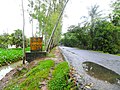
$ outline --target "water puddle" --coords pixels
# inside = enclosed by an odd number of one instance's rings
[[[22,63],[22,61],[19,61],[17,62],[7,66],[4,66],[0,67],[0,80],[9,72],[13,69],[16,68],[16,67],[21,65]]]
[[[112,84],[119,84],[120,86],[120,75],[115,72],[104,67],[95,63],[91,62],[83,62],[83,67],[87,74],[93,77],[103,81],[108,82]]]

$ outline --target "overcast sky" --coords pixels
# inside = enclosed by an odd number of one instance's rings
[[[68,18],[63,18],[63,32],[66,32],[67,31],[67,27],[69,27],[71,25],[76,25],[81,22],[80,19],[82,16],[88,16],[88,8],[92,7],[91,6],[96,4],[100,6],[99,9],[100,12],[102,10],[103,15],[105,16],[109,14],[111,10],[110,9],[111,0],[70,0],[70,1],[67,6],[64,14],[67,14]]]
[[[66,16],[68,17],[64,17],[63,20],[63,32],[66,32],[67,31],[67,27],[69,27],[71,25],[77,25],[80,21],[80,17],[85,16],[89,15],[88,14],[88,7],[90,7],[92,5],[96,4],[100,5],[100,10],[104,10],[103,11],[104,14],[109,12],[110,7],[109,6],[111,0],[70,0],[69,3],[68,3],[64,13],[65,14],[64,16],[68,15]],[[0,34],[4,33],[2,32],[6,32],[10,33],[14,31],[12,30],[21,29],[22,29],[22,17],[21,4],[21,0],[0,0]],[[28,37],[32,36],[32,32],[30,23],[29,22],[29,18],[27,12],[27,6],[28,0],[22,0],[24,1],[25,11],[26,12],[25,16],[26,20],[25,33]]]

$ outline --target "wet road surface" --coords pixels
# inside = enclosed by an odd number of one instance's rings
[[[77,72],[78,73],[83,76],[84,80],[84,83],[91,85],[92,89],[99,90],[120,90],[120,56],[118,56],[110,54],[106,54],[98,52],[87,50],[82,50],[74,48],[66,47],[62,46],[60,47],[59,47],[69,63],[70,64],[74,67]]]

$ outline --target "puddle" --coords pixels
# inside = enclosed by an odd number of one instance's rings
[[[83,62],[83,67],[87,74],[93,77],[103,81],[108,82],[112,84],[119,84],[120,86],[120,75],[115,72],[104,67],[95,63],[91,62]]]
[[[0,67],[0,80],[9,72],[16,67],[21,65],[22,63],[22,61],[19,61],[17,62],[7,66],[4,66]]]

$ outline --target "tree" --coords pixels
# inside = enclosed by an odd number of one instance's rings
[[[75,47],[86,49],[91,49],[91,43],[89,42],[92,42],[94,46],[94,49],[92,50],[99,50],[105,52],[112,53],[110,54],[115,54],[120,52],[120,36],[119,38],[120,34],[120,28],[116,26],[115,26],[110,22],[106,20],[100,20],[96,21],[96,22],[94,26],[94,36],[92,41],[90,38],[91,37],[89,33],[90,33],[89,27],[88,27],[85,25],[81,27],[80,25],[76,26],[72,26],[68,28],[68,32],[64,34],[64,38],[60,41],[66,46]]]
[[[112,14],[111,19],[112,23],[116,26],[120,26],[120,0],[117,0],[113,2],[111,6],[113,9],[112,13],[111,16]]]
[[[23,45],[23,64],[25,64],[25,58],[26,60],[25,53],[25,37],[24,33],[25,27],[25,22],[24,9],[24,4],[23,0],[21,0],[22,6],[22,12],[23,16],[22,14],[23,18],[23,26],[22,37],[23,41],[22,39]]]
[[[119,19],[117,18],[115,19],[113,16],[113,20],[111,20],[112,21],[108,21],[108,18],[103,18],[99,17],[101,16],[100,12],[102,11],[98,11],[99,6],[95,5],[96,6],[92,6],[89,12],[90,20],[91,21],[87,21],[89,20],[88,18],[84,17],[82,18],[85,19],[84,22],[80,23],[76,26],[71,26],[68,28],[68,32],[64,34],[64,38],[60,41],[65,45],[68,46],[81,48],[86,49],[99,50],[105,52],[107,52],[113,54],[120,53],[120,32]],[[117,4],[116,6],[116,1],[114,4],[116,8],[113,9],[113,13],[117,13],[114,15],[118,15],[119,16],[120,12],[119,14],[120,10],[119,9],[115,9],[119,7],[120,3],[120,1],[118,0],[117,0]],[[117,20],[117,22],[113,22],[114,19],[115,20]],[[119,1],[119,5],[118,3]],[[87,18],[88,20],[86,20]]]
[[[4,34],[0,35],[0,48],[8,48],[8,45],[11,44],[10,35],[7,33],[2,33]]]
[[[45,1],[41,0],[29,0],[30,2],[29,6],[31,7],[31,5],[33,5],[32,7],[34,11],[31,13],[30,12],[30,16],[34,19],[36,19],[39,23],[39,32],[37,34],[40,36],[42,36],[45,43],[45,45],[47,45],[46,43],[48,42],[50,37],[52,33],[52,31],[58,19],[58,17],[60,14],[66,1],[67,0],[43,0]],[[58,36],[56,37],[60,37],[61,34],[62,20],[60,17],[60,23],[59,21],[56,29],[55,34],[56,35]],[[59,40],[56,39],[55,36],[51,38],[52,42],[50,46],[55,46],[53,45],[58,44]]]
[[[23,37],[22,30],[18,29],[13,31],[15,31],[15,32],[11,34],[12,44],[13,45],[17,46],[16,47],[16,48],[20,47],[23,48],[23,39],[22,35]],[[26,38],[25,35],[24,37]],[[26,40],[25,41],[26,43]],[[25,44],[25,46],[26,46],[26,45]]]
[[[91,22],[90,20],[91,28],[90,29],[91,43],[91,49],[95,48],[94,47],[93,43],[94,33],[94,28],[96,21],[100,18],[101,14],[101,11],[98,11],[99,7],[99,5],[93,5],[95,6],[91,6],[90,11],[89,9],[88,13],[90,17]]]

